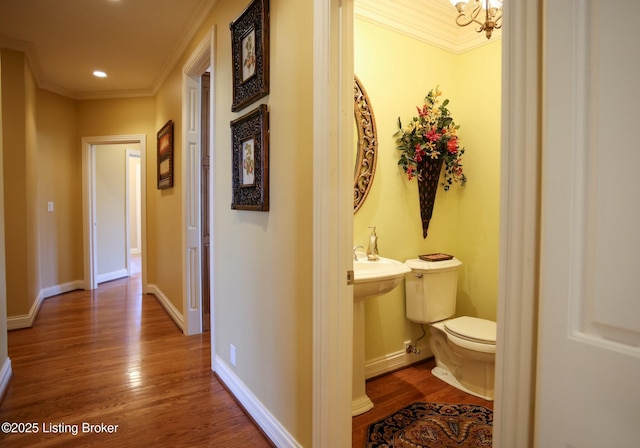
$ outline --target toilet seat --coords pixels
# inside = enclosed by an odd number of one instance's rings
[[[487,353],[495,353],[496,335],[497,330],[495,322],[489,320],[466,316],[463,316],[449,320],[443,322],[443,326],[449,340],[458,346],[472,350]]]

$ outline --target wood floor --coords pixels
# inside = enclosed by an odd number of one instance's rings
[[[33,328],[13,331],[8,334],[9,354],[14,374],[0,408],[0,422],[26,423],[16,429],[38,431],[24,434],[0,434],[0,447],[69,446],[120,447],[271,447],[270,443],[247,416],[210,370],[210,333],[187,337],[180,332],[153,296],[141,294],[140,278],[139,273],[131,278],[105,283],[94,292],[78,291],[46,299]],[[82,424],[101,426],[89,428]]]
[[[374,408],[367,412],[352,419],[352,448],[361,448],[365,447],[368,425],[384,418],[398,410],[415,402],[425,402],[481,405],[493,410],[493,402],[489,401],[464,393],[433,376],[430,371],[436,365],[431,358],[425,362],[367,381],[366,388],[367,394],[374,403]]]
[[[140,273],[132,277],[103,284],[94,292],[76,291],[45,300],[33,328],[12,331],[8,333],[9,351],[14,375],[0,407],[0,422],[26,423],[20,429],[37,429],[38,433],[0,434],[0,447],[51,446],[136,447],[236,447],[259,448],[272,446],[210,370],[210,338],[208,333],[187,337],[180,332],[153,296],[141,294]],[[376,407],[353,420],[353,447],[364,447],[368,425],[415,401],[481,404],[492,409],[492,403],[463,393],[430,375],[433,361],[423,363],[368,381],[366,390]],[[83,424],[104,426],[93,427],[91,432],[83,432]]]

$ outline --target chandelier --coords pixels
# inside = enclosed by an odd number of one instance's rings
[[[502,25],[502,8],[503,0],[450,0],[452,4],[456,8],[459,14],[456,19],[456,25],[463,27],[473,23],[479,25],[476,32],[485,32],[487,39],[490,39],[494,29],[500,29]],[[484,17],[484,22],[481,21]]]

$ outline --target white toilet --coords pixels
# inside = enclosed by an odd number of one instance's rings
[[[462,263],[455,258],[449,260],[430,262],[419,259],[412,259],[405,262],[413,271],[405,275],[406,299],[406,317],[416,323],[429,324],[430,333],[429,346],[435,358],[436,366],[432,371],[435,376],[455,387],[473,395],[489,400],[494,400],[494,384],[496,333],[496,323],[488,320],[466,316],[449,319],[455,314],[458,270]]]

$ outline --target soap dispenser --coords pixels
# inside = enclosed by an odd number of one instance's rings
[[[369,244],[366,253],[368,260],[375,261],[379,259],[377,243],[377,239],[376,228],[375,226],[371,226],[368,228],[372,229],[371,234],[369,238]]]

